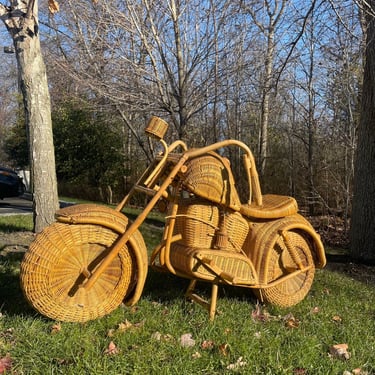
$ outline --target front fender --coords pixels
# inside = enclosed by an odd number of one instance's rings
[[[129,219],[123,214],[113,209],[103,205],[93,204],[80,204],[63,208],[57,211],[55,215],[57,221],[68,224],[89,224],[103,226],[112,230],[121,236],[126,230],[129,224]],[[124,302],[130,306],[135,304],[139,299],[142,293],[147,275],[148,267],[148,262],[147,249],[141,233],[137,230],[130,238],[128,243],[136,261],[137,271],[134,289],[125,296]]]

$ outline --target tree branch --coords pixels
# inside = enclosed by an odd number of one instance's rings
[[[310,15],[313,11],[315,9],[316,1],[317,0],[313,0],[310,7],[307,12],[303,20],[303,23],[301,29],[299,33],[295,39],[291,44],[291,47],[287,56],[278,74],[276,81],[276,87],[277,87],[280,77],[286,66],[296,46],[303,35]]]

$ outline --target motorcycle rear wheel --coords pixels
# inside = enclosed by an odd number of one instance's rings
[[[257,297],[263,302],[282,307],[289,307],[298,303],[304,299],[308,293],[312,285],[315,273],[315,263],[310,249],[311,244],[303,234],[303,232],[298,230],[290,230],[288,233],[291,241],[302,263],[303,267],[310,267],[309,269],[283,281],[274,286],[254,290]],[[267,262],[262,269],[266,270],[259,278],[262,283],[266,284],[279,279],[298,269],[290,254],[287,249],[285,244],[280,236],[272,248],[267,256]]]
[[[82,288],[87,275],[93,271],[105,256],[119,235],[110,229],[99,225],[83,224],[72,225],[56,222],[44,229],[36,238],[26,253],[21,265],[21,286],[28,302],[41,314],[59,321],[82,322],[98,318],[111,312],[121,304],[125,296],[133,290],[136,280],[136,264],[129,243],[122,248],[119,253],[90,289]]]

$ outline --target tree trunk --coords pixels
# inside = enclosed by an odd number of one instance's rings
[[[29,143],[31,175],[33,199],[34,231],[38,232],[53,221],[55,212],[58,207],[58,200],[52,128],[50,100],[45,66],[42,55],[40,45],[37,14],[38,16],[37,1],[31,0],[27,3],[27,10],[22,0],[11,1],[11,8],[2,8],[1,17],[13,39],[18,66],[19,79],[25,110],[25,117]]]
[[[361,118],[358,134],[358,139],[354,183],[354,191],[351,234],[351,253],[354,258],[360,261],[375,264],[375,153],[375,18],[370,14],[366,15],[367,27],[366,61],[365,65],[362,95]],[[375,0],[372,0],[368,2],[372,9],[372,14],[375,10]]]

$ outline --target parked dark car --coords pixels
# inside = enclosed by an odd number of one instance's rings
[[[22,178],[18,176],[16,172],[10,168],[0,167],[0,199],[8,197],[16,197],[24,194],[25,190],[25,186]]]

